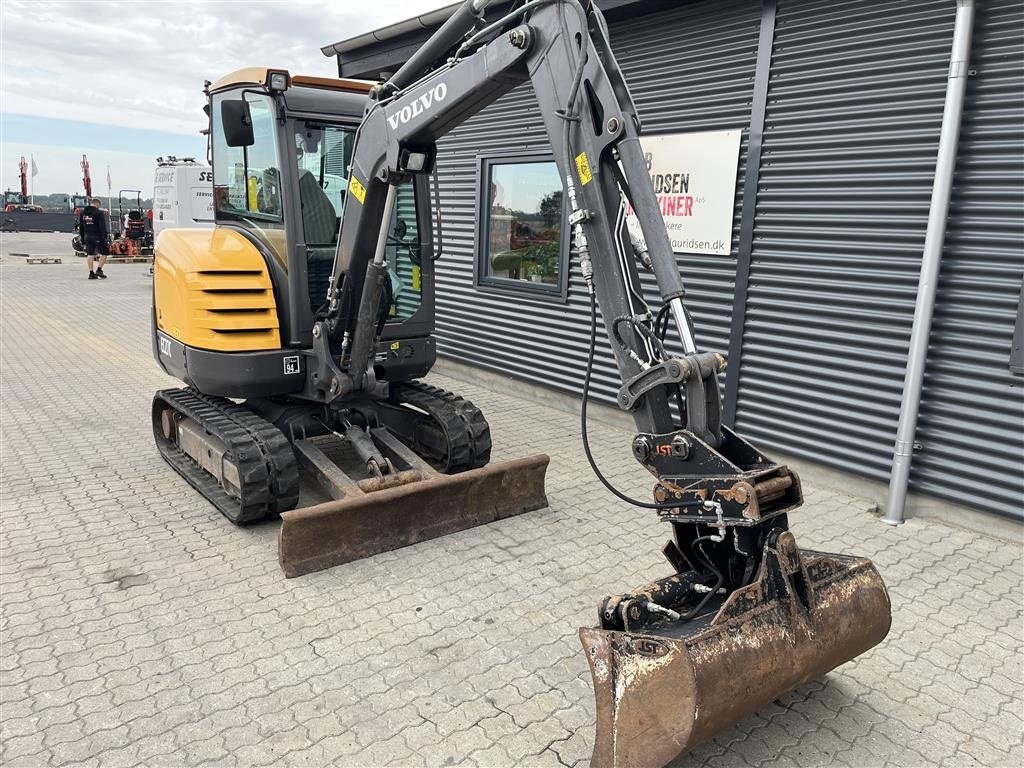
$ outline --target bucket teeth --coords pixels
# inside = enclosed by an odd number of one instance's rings
[[[780,535],[775,545],[766,547],[759,574],[753,583],[732,593],[710,622],[661,622],[652,633],[583,628],[579,634],[591,669],[596,697],[597,730],[591,766],[663,766],[789,691],[819,677],[870,649],[886,636],[891,622],[889,598],[882,579],[869,559],[799,550],[790,532]]]

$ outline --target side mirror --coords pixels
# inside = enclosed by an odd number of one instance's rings
[[[254,137],[249,106],[245,100],[225,100],[221,102],[221,120],[226,142],[229,147],[246,147],[254,145]]]

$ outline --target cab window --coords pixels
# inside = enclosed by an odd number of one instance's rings
[[[274,252],[283,263],[286,259],[281,173],[278,161],[277,126],[273,101],[268,95],[252,92],[243,92],[240,97],[246,102],[254,140],[249,146],[229,146],[225,134],[222,114],[226,100],[240,98],[234,93],[214,98],[212,128],[213,132],[214,190],[215,217],[218,222],[230,222],[254,231]]]
[[[306,121],[295,125],[295,148],[304,242],[306,246],[308,286],[310,307],[316,313],[325,301],[339,237],[340,220],[343,212],[348,185],[348,171],[354,147],[355,128]],[[387,250],[390,279],[385,295],[388,322],[399,322],[412,316],[420,307],[421,277],[416,200],[412,180],[399,186],[395,211],[389,224]]]
[[[311,310],[317,311],[325,301],[334,260],[347,185],[347,171],[351,158],[355,133],[353,128],[309,122],[296,123],[294,140],[303,236],[306,247],[308,292]]]
[[[419,309],[421,298],[421,257],[419,231],[417,223],[417,205],[413,182],[409,180],[398,188],[395,211],[390,226],[387,244],[387,258],[390,276],[391,300],[388,310],[388,322],[399,322],[412,316]]]

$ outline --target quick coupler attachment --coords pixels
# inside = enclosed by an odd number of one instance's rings
[[[872,563],[866,558],[799,550],[791,531],[779,531],[769,536],[755,580],[723,597],[717,596],[688,621],[651,606],[666,607],[681,598],[689,605],[700,580],[681,575],[632,591],[625,601],[613,602],[610,620],[604,619],[610,604],[604,601],[600,627],[580,629],[580,637],[591,669],[596,697],[597,729],[591,766],[664,766],[787,692],[816,678],[872,648],[885,637],[891,624],[890,603],[884,583]],[[621,616],[618,606],[627,608],[623,630],[604,628]],[[644,612],[630,612],[643,601]],[[682,615],[678,607],[667,609]]]

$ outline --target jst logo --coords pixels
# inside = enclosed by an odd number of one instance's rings
[[[428,110],[435,104],[444,100],[447,94],[447,87],[445,83],[440,83],[410,105],[405,106],[395,114],[387,116],[387,121],[393,130],[398,128],[399,124],[406,124],[413,118],[418,116]]]
[[[672,449],[670,445],[666,444],[661,444],[656,447],[656,454],[664,456],[672,456]]]
[[[636,654],[648,657],[659,657],[667,655],[669,651],[669,647],[663,642],[656,639],[645,637],[628,637],[627,641],[630,647]]]

